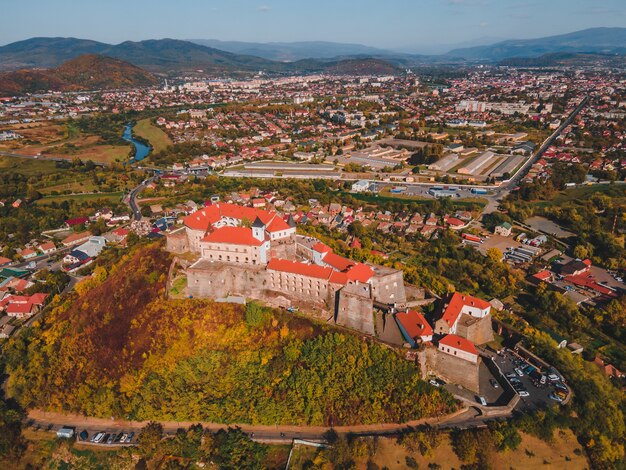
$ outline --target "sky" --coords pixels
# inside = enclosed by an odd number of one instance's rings
[[[503,39],[543,37],[598,26],[626,26],[626,0],[0,0],[0,12],[4,20],[0,29],[0,45],[37,36],[69,36],[96,40],[114,44],[127,40],[157,39],[166,37],[180,39],[211,39],[259,42],[320,40],[356,43],[399,50],[425,50],[434,45],[455,45],[467,42],[487,43]]]

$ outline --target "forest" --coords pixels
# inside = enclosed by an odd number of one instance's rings
[[[272,310],[253,303],[244,307],[196,299],[166,300],[164,295],[169,256],[156,244],[137,248],[114,265],[95,267],[93,276],[76,285],[74,296],[58,302],[41,322],[10,340],[4,351],[8,379],[7,392],[23,407],[76,412],[99,417],[118,416],[141,420],[193,420],[228,423],[329,425],[405,421],[446,414],[457,409],[457,403],[446,390],[432,387],[420,379],[418,368],[386,347],[296,315]]]

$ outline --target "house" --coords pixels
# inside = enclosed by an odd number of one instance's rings
[[[12,261],[11,259],[4,257],[0,256],[0,267],[3,266],[5,266],[11,263]]]
[[[49,294],[38,293],[31,296],[11,295],[4,298],[0,303],[0,311],[4,310],[7,315],[11,317],[22,318],[30,316],[40,310],[43,306]]]
[[[86,217],[79,217],[77,218],[67,219],[65,223],[68,228],[70,228],[81,225],[87,224],[90,220]]]
[[[588,272],[592,264],[590,260],[587,259],[583,261],[579,260],[573,260],[561,266],[560,274],[564,276],[578,276],[587,272]]]
[[[84,243],[73,250],[63,258],[63,263],[73,265],[78,263],[85,264],[96,257],[106,245],[106,238],[99,236],[92,236]]]
[[[352,184],[351,188],[352,192],[354,192],[358,193],[367,191],[370,186],[370,182],[367,180],[360,180]]]
[[[567,349],[573,354],[582,354],[583,350],[584,350],[583,346],[577,343],[573,342],[567,344]]]
[[[74,233],[63,239],[61,243],[66,247],[72,246],[78,244],[85,242],[92,236],[91,232],[85,231],[86,232]]]
[[[459,358],[475,364],[478,363],[478,352],[474,344],[469,340],[453,334],[448,334],[439,340],[438,347],[439,351]]]
[[[471,296],[455,292],[444,305],[440,317],[435,324],[435,331],[439,334],[452,334],[456,333],[458,322],[462,315],[468,315],[472,317],[480,319],[485,317],[490,314],[491,306],[487,301]]]
[[[56,251],[56,245],[51,241],[40,244],[38,247],[38,250],[45,254],[45,255],[53,253]]]
[[[510,236],[512,230],[512,226],[511,224],[507,222],[503,222],[495,227],[494,230],[494,234],[495,234],[507,237]]]
[[[20,252],[20,256],[21,255],[23,259],[31,259],[38,256],[38,254],[36,250],[30,248],[26,248]]]
[[[413,310],[409,310],[405,312],[399,312],[395,315],[395,319],[402,334],[405,339],[414,349],[418,344],[432,341],[433,333],[433,329],[422,314]]]

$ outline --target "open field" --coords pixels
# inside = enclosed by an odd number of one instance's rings
[[[174,145],[167,134],[159,128],[153,125],[150,119],[144,119],[137,122],[133,129],[134,134],[150,142],[154,152],[159,152],[172,145]]]
[[[23,124],[12,126],[11,129],[22,135],[24,139],[0,143],[0,150],[27,155],[35,155],[41,153],[43,157],[79,158],[83,160],[91,160],[95,162],[110,163],[127,160],[131,148],[130,145],[102,145],[100,137],[93,135],[84,135],[72,124],[62,125],[57,123],[41,122],[39,123]]]
[[[65,200],[74,200],[78,202],[84,202],[103,199],[104,200],[108,200],[114,202],[119,202],[125,193],[122,192],[116,192],[112,193],[100,193],[78,194],[70,195],[48,196],[36,201],[37,204],[42,205],[46,205],[55,202],[59,203]]]
[[[0,156],[0,172],[5,173],[19,173],[29,177],[32,176],[38,176],[44,174],[51,174],[60,171],[56,166],[55,162],[47,161],[44,159],[28,159]]]
[[[491,468],[502,468],[518,470],[553,469],[583,470],[589,467],[585,454],[576,455],[575,450],[581,448],[571,430],[556,431],[553,444],[549,444],[532,436],[521,433],[522,441],[519,447],[514,451],[493,454],[491,458]],[[406,458],[412,457],[421,469],[429,468],[430,463],[437,463],[442,470],[461,468],[464,463],[455,454],[448,436],[444,436],[442,443],[435,449],[432,456],[425,457],[417,453],[408,452],[405,448],[397,444],[395,439],[389,438],[379,438],[376,454],[370,460],[380,468],[387,468],[391,470],[404,470],[408,468]],[[295,470],[304,468],[308,468],[307,463],[314,459],[319,449],[298,445],[293,450],[290,468]],[[368,468],[367,458],[362,458],[357,461],[356,469],[363,470]]]

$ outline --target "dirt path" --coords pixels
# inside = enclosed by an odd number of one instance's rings
[[[216,431],[236,426],[248,433],[254,433],[255,437],[261,439],[265,438],[269,439],[285,437],[306,437],[310,439],[321,438],[330,427],[324,426],[266,425],[235,424],[225,424],[190,421],[160,421],[165,433],[174,433],[181,428],[187,428],[195,424],[202,424],[207,430]],[[103,430],[112,431],[139,431],[146,425],[148,421],[131,421],[88,417],[76,414],[66,414],[36,410],[29,410],[27,419],[30,424],[36,424],[43,428],[51,426],[51,430],[63,426],[67,426],[94,431]],[[440,418],[429,418],[402,423],[383,423],[367,425],[338,426],[333,428],[338,434],[346,434],[350,433],[367,435],[390,434],[405,431],[410,427],[414,427],[425,424],[435,425],[443,425],[447,422],[459,419],[463,414],[468,413],[468,408],[463,408],[454,413]]]

